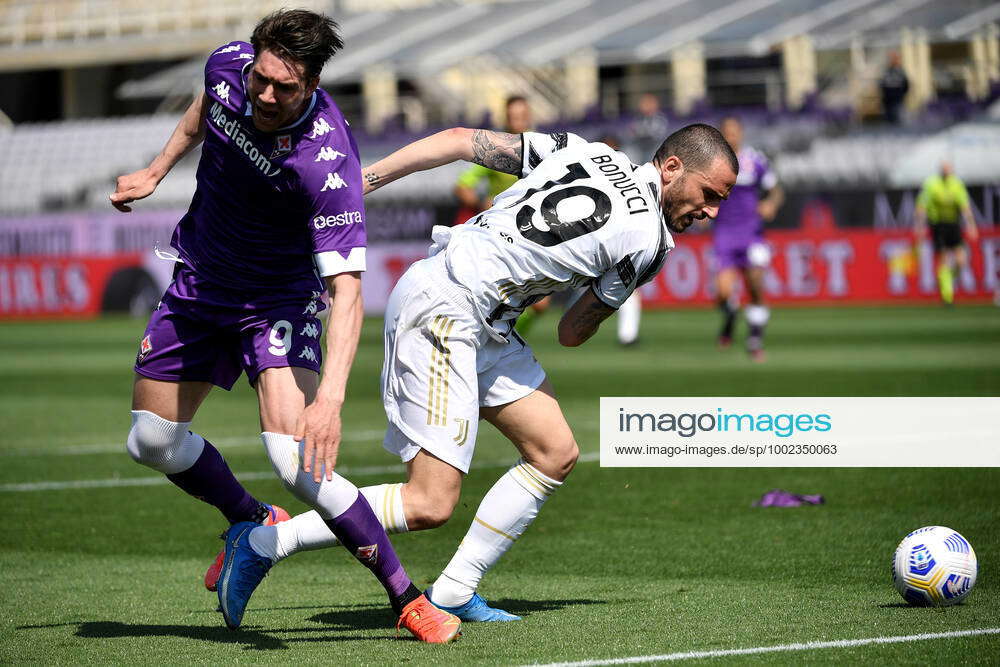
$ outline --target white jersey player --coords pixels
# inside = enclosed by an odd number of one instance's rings
[[[637,285],[653,277],[673,244],[658,203],[660,185],[657,170],[651,163],[638,168],[623,154],[602,143],[588,143],[573,134],[560,133],[551,135],[529,132],[522,134],[526,156],[521,169],[522,178],[495,199],[494,206],[459,227],[435,229],[436,250],[446,245],[445,266],[453,281],[467,289],[484,322],[503,335],[510,332],[510,324],[524,308],[549,293],[589,284],[601,301],[616,309]]]
[[[490,607],[476,591],[481,578],[534,520],[546,498],[560,486],[577,461],[578,447],[542,368],[512,327],[520,311],[544,295],[573,287],[588,287],[559,322],[559,342],[570,347],[583,344],[634,290],[657,273],[673,243],[671,232],[680,233],[695,220],[713,217],[737,178],[738,161],[718,131],[708,125],[691,125],[669,136],[651,162],[638,166],[604,144],[588,143],[572,134],[506,133],[456,128],[413,143],[364,170],[367,192],[412,172],[463,159],[522,177],[485,211],[458,228],[434,228],[431,256],[412,265],[393,290],[385,317],[384,401],[389,423],[384,445],[408,464],[408,482],[360,489],[390,533],[431,528],[447,522],[459,497],[463,473],[469,471],[480,418],[490,422],[512,441],[523,457],[487,492],[459,549],[430,591],[432,603],[470,621],[519,620],[514,614]],[[269,554],[275,561],[293,552],[336,543],[325,524],[307,513],[275,526],[257,528],[258,544],[270,540]]]

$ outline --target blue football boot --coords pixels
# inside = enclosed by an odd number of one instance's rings
[[[273,565],[270,559],[256,553],[249,543],[249,532],[260,525],[254,522],[240,522],[231,526],[225,534],[225,553],[221,575],[218,582],[217,591],[221,610],[228,628],[233,629],[240,627],[246,606],[251,596]]]
[[[476,622],[502,622],[522,620],[520,616],[515,615],[500,609],[490,607],[486,600],[476,592],[469,601],[462,605],[455,607],[447,607],[434,603],[440,610],[453,614],[463,621]],[[430,599],[430,590],[424,593]]]

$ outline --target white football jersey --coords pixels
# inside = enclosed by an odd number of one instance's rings
[[[450,277],[469,290],[485,322],[505,334],[522,310],[552,292],[588,285],[602,302],[617,309],[637,287],[655,277],[673,243],[660,210],[660,175],[653,164],[634,166],[626,155],[602,143],[589,143],[574,134],[562,133],[547,134],[524,132],[522,178],[495,198],[493,207],[455,228],[435,228],[434,239],[444,250]]]

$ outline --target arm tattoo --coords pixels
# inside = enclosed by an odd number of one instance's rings
[[[494,170],[515,175],[520,175],[522,167],[522,136],[518,134],[512,134],[478,129],[473,133],[473,162]]]
[[[574,334],[583,341],[588,340],[598,329],[601,323],[615,310],[600,301],[595,299],[595,301],[587,305],[586,309],[581,312],[574,318],[570,321]]]
[[[369,193],[377,189],[383,185],[381,176],[372,170],[371,166],[362,171],[365,182],[364,187],[364,193]]]

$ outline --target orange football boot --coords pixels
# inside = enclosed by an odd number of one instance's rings
[[[397,624],[397,632],[400,627],[407,628],[418,640],[430,643],[448,643],[457,639],[460,635],[461,620],[452,614],[443,611],[434,606],[424,595],[420,596],[405,606]]]

